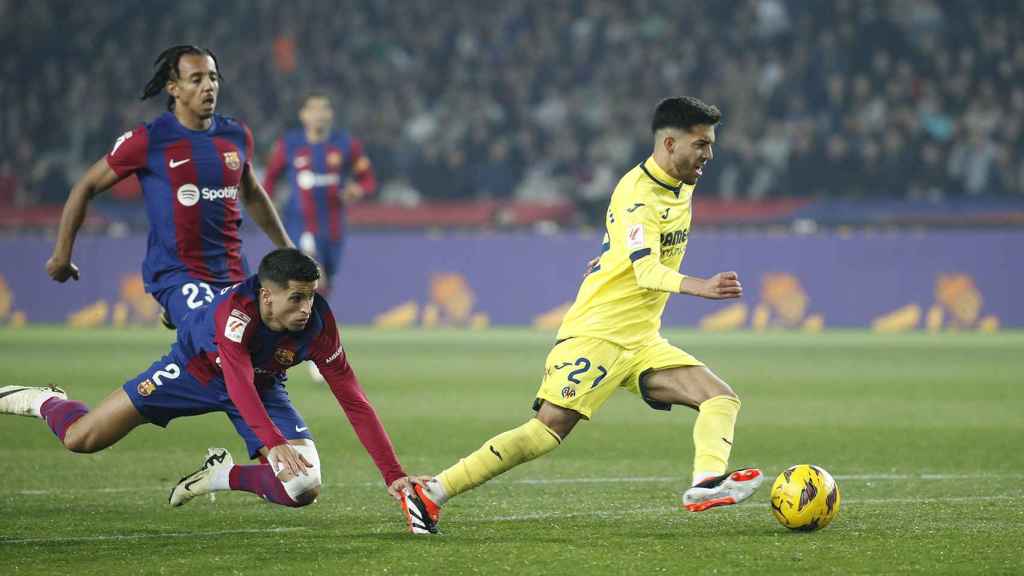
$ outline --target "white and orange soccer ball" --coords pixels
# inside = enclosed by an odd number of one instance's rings
[[[784,526],[793,530],[812,531],[826,527],[837,515],[839,511],[841,498],[838,485],[830,474],[820,466],[802,464],[789,467],[778,476],[771,489],[771,510],[774,517]]]

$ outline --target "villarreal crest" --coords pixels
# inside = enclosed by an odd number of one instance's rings
[[[234,151],[223,153],[225,165],[231,170],[238,170],[241,166],[239,157],[238,152]]]

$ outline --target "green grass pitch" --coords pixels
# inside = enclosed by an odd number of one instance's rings
[[[406,535],[401,514],[326,387],[313,384],[302,367],[293,371],[288,390],[315,433],[326,482],[319,503],[297,511],[270,505],[249,494],[222,494],[172,510],[165,501],[171,485],[198,465],[208,446],[225,446],[244,461],[243,446],[223,414],[176,420],[167,430],[144,426],[111,449],[92,456],[64,452],[42,421],[0,416],[3,488],[0,492],[0,573],[5,574],[667,574],[917,573],[940,574],[1020,574],[1024,566],[1024,333],[878,336],[859,332],[727,334],[667,331],[669,339],[706,362],[736,389],[743,401],[731,463],[762,467],[771,480],[786,466],[802,462],[822,465],[836,476],[843,494],[842,510],[833,525],[817,533],[793,533],[776,524],[769,511],[767,486],[744,505],[694,514],[679,510],[679,493],[690,473],[692,411],[654,412],[629,393],[618,392],[590,423],[581,423],[561,448],[449,503],[442,518],[442,537],[429,538]],[[348,354],[410,473],[435,473],[479,446],[486,438],[526,421],[552,335],[524,330],[393,332],[349,329],[342,331]],[[0,331],[3,384],[57,384],[91,405],[165,353],[172,333],[155,330],[66,331],[46,327]]]

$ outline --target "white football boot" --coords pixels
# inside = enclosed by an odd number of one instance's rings
[[[688,489],[683,495],[682,499],[684,508],[692,512],[699,512],[715,507],[737,504],[751,497],[763,482],[764,476],[761,470],[754,468],[747,468],[708,478]]]
[[[202,465],[198,470],[182,478],[173,488],[169,496],[169,503],[175,507],[181,506],[197,496],[212,493],[211,481],[214,475],[220,471],[228,472],[234,465],[232,455],[224,448],[210,448]]]
[[[0,414],[9,414],[41,418],[40,408],[45,401],[51,398],[67,399],[66,393],[61,389],[51,385],[47,387],[12,386],[0,387]]]

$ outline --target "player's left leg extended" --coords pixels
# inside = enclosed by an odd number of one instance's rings
[[[572,429],[581,417],[578,413],[546,402],[540,408],[536,417],[517,427],[502,433],[486,441],[481,447],[428,481],[425,486],[414,484],[412,493],[406,492],[402,505],[410,532],[417,534],[436,533],[441,508],[449,499],[479,486],[493,478],[519,465],[540,457],[555,449]]]
[[[436,480],[444,491],[433,501],[440,505],[450,498],[472,489],[517,466],[546,454],[556,448],[572,429],[581,417],[578,413],[546,402],[535,417],[520,426],[502,433],[488,440],[478,449],[436,476]]]
[[[592,338],[572,338],[556,344],[546,359],[544,376],[534,404],[538,416],[520,426],[491,438],[477,450],[431,479],[424,487],[414,486],[416,499],[406,502],[405,507],[422,506],[422,515],[435,523],[439,516],[439,509],[448,499],[474,488],[514,467],[537,458],[555,449],[562,442],[581,419],[588,419],[610,396],[623,380],[615,371],[620,359],[626,356],[621,348],[609,342]],[[411,532],[418,533],[415,525],[416,517],[409,520]]]
[[[706,367],[694,360],[695,364],[645,369],[639,377],[639,389],[645,400],[656,409],[668,409],[672,405],[683,405],[698,410],[698,416],[693,429],[694,454],[693,485],[684,495],[684,505],[693,512],[717,506],[737,503],[750,497],[763,481],[763,474],[758,469],[743,469],[726,474],[740,402],[731,388]],[[674,362],[667,357],[678,356],[678,363],[693,357],[665,343],[651,350],[654,365]]]
[[[5,413],[36,417],[44,420],[63,445],[70,451],[78,453],[93,453],[108,447],[121,439],[133,429],[147,421],[133,405],[122,389],[116,389],[94,409],[90,410],[84,403],[68,399],[63,390],[52,386],[43,388],[18,386],[0,387],[0,413]]]

